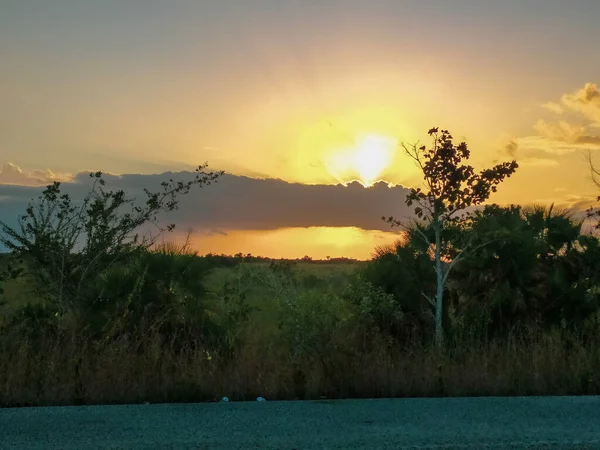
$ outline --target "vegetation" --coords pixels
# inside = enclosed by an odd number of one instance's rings
[[[0,256],[4,302],[0,309],[0,406],[67,404],[191,401],[215,401],[225,395],[234,400],[253,399],[260,395],[270,399],[418,396],[600,394],[600,242],[595,235],[583,233],[583,220],[556,208],[480,205],[497,184],[517,167],[510,164],[476,175],[453,152],[468,158],[465,147],[455,148],[444,131],[437,142],[449,152],[448,174],[456,169],[462,174],[454,185],[459,201],[436,193],[444,179],[430,171],[430,197],[414,190],[408,198],[430,205],[429,219],[405,225],[406,235],[394,245],[376,249],[371,261],[361,262],[344,259],[279,261],[248,255],[199,255],[186,244],[159,244],[156,238],[173,227],[162,223],[161,213],[177,208],[179,196],[217,181],[220,173],[205,172],[202,165],[192,180],[166,182],[156,194],[146,190],[147,200],[127,199],[124,193],[106,189],[101,174],[91,174],[90,194],[80,203],[63,194],[59,183],[49,186],[21,218],[17,229],[0,223],[0,241],[12,251]],[[455,221],[449,212],[479,205]],[[473,193],[478,179],[488,177],[482,193]],[[432,152],[424,161],[444,158],[445,152]],[[438,297],[440,272],[444,275],[442,296]],[[441,322],[445,339],[441,348],[438,329]],[[421,238],[441,244],[438,252]]]
[[[452,142],[453,138],[447,130],[432,128],[428,133],[433,139],[433,146],[429,150],[424,146],[403,147],[407,153],[417,164],[423,173],[427,191],[423,191],[419,188],[412,188],[405,201],[408,206],[417,205],[414,209],[416,217],[422,222],[414,222],[409,226],[392,217],[383,218],[393,225],[405,227],[413,239],[420,239],[426,250],[432,252],[436,282],[435,297],[429,296],[423,290],[422,294],[434,308],[435,320],[435,341],[439,349],[443,344],[443,299],[444,287],[452,269],[470,250],[470,243],[458,243],[453,236],[463,225],[466,217],[457,215],[470,207],[480,205],[488,199],[491,193],[497,191],[497,185],[514,173],[518,166],[516,161],[500,164],[476,174],[473,167],[461,162],[470,158],[470,152],[465,141],[456,146]]]

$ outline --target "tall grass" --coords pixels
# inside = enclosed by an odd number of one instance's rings
[[[571,395],[600,393],[600,348],[585,348],[578,344],[567,347],[559,335],[542,337],[527,343],[514,340],[485,344],[477,344],[451,349],[442,354],[430,348],[392,349],[382,339],[368,351],[325,355],[324,361],[307,354],[296,359],[275,343],[244,344],[235,358],[222,360],[201,349],[174,349],[157,334],[99,344],[76,335],[59,337],[53,335],[33,343],[26,340],[11,341],[7,336],[0,340],[0,353],[4,362],[0,365],[0,406],[134,403],[143,402],[187,402],[214,401],[226,395],[233,400],[250,400],[260,395],[270,399],[362,398],[386,397],[522,395]]]

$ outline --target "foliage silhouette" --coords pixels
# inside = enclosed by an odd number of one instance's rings
[[[115,264],[127,261],[140,251],[149,248],[163,231],[173,231],[175,224],[160,225],[158,221],[160,213],[167,213],[178,209],[180,197],[189,193],[193,187],[207,186],[217,181],[223,172],[206,172],[206,164],[197,168],[193,177],[188,181],[171,179],[161,183],[161,189],[156,191],[144,190],[146,197],[143,202],[128,198],[123,190],[108,190],[101,172],[90,173],[92,184],[88,193],[80,203],[61,191],[61,182],[55,182],[47,187],[35,202],[30,203],[25,214],[19,217],[18,227],[13,228],[0,220],[0,242],[14,254],[24,259],[31,273],[36,276],[41,295],[56,304],[61,314],[71,308],[76,308],[82,299],[89,295],[89,289],[97,275]],[[159,232],[155,235],[147,234],[141,236],[142,227],[153,224]]]
[[[516,161],[503,163],[477,173],[472,166],[463,164],[463,160],[469,160],[470,152],[465,142],[454,145],[452,135],[446,130],[431,128],[428,133],[433,139],[432,148],[402,145],[406,152],[417,164],[422,171],[427,191],[413,187],[406,198],[406,204],[410,206],[415,205],[414,211],[420,222],[414,223],[410,228],[411,232],[419,237],[433,253],[434,265],[436,276],[436,287],[435,296],[426,295],[435,312],[435,340],[438,347],[442,347],[444,338],[443,325],[443,300],[444,286],[453,267],[463,256],[469,245],[463,245],[461,251],[455,252],[443,231],[458,225],[463,218],[458,214],[470,207],[479,205],[486,201],[502,181],[512,175],[518,167]],[[392,225],[407,228],[406,223],[393,217],[382,218]]]
[[[472,215],[467,231],[476,249],[468,254],[455,268],[448,283],[452,296],[453,307],[462,331],[466,330],[478,338],[504,337],[519,328],[535,327],[568,329],[574,331],[588,321],[593,321],[600,304],[600,298],[594,287],[600,283],[600,278],[595,268],[600,261],[600,249],[597,239],[582,234],[582,221],[575,219],[566,211],[556,211],[552,206],[548,208],[539,207],[525,208],[518,206],[502,207],[490,205]]]

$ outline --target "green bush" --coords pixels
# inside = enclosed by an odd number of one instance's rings
[[[167,341],[174,340],[181,341],[185,339],[195,343],[206,343],[217,338],[218,328],[206,303],[206,291],[203,285],[203,281],[209,269],[196,254],[179,253],[160,248],[155,251],[145,251],[126,263],[115,265],[99,274],[94,287],[95,295],[90,297],[81,307],[84,320],[95,336],[101,334],[105,337],[113,337],[124,333],[135,334],[144,334],[152,331],[164,336]]]

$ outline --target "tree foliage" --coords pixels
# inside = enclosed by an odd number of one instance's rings
[[[470,158],[470,151],[465,142],[454,145],[452,136],[447,129],[441,131],[437,128],[432,128],[427,133],[433,137],[433,146],[429,150],[424,146],[404,146],[405,150],[415,161],[422,171],[427,191],[417,188],[412,188],[406,199],[407,206],[416,205],[415,210],[417,217],[430,221],[437,219],[447,221],[453,218],[458,213],[469,207],[481,204],[486,201],[504,179],[511,176],[518,167],[517,161],[506,162],[476,173],[472,166],[462,163]]]
[[[451,269],[462,258],[462,253],[468,249],[470,245],[463,245],[459,252],[447,237],[447,231],[459,225],[465,217],[457,215],[470,207],[480,205],[487,200],[501,182],[512,175],[518,167],[516,161],[502,163],[477,173],[473,167],[462,162],[470,159],[470,151],[465,142],[455,145],[450,131],[431,128],[428,133],[434,141],[431,148],[403,145],[405,151],[416,163],[422,172],[425,184],[425,191],[420,188],[412,188],[406,198],[406,204],[414,207],[414,211],[419,221],[409,226],[402,220],[392,217],[382,218],[392,225],[404,227],[414,236],[418,236],[433,253],[434,266],[436,274],[436,288],[435,297],[427,296],[435,311],[435,336],[438,347],[443,344],[443,298],[444,286]]]
[[[568,212],[542,207],[524,208],[520,206],[501,207],[491,204],[473,215],[467,231],[475,242],[487,242],[486,246],[479,246],[457,265],[449,281],[449,288],[457,322],[462,332],[479,338],[505,337],[519,328],[535,326],[548,329],[554,327],[574,329],[592,317],[600,306],[599,299],[594,288],[600,281],[594,267],[600,260],[598,240],[582,234],[582,221],[574,218]]]
[[[600,328],[600,274],[597,269],[600,265],[600,241],[596,236],[584,233],[583,220],[567,210],[538,206],[527,207],[512,205],[504,207],[492,204],[475,211],[461,221],[460,225],[446,234],[449,246],[462,255],[449,274],[444,286],[443,323],[445,337],[458,345],[462,342],[477,342],[556,331],[590,342],[597,338]],[[379,251],[360,273],[374,286],[392,295],[404,312],[403,321],[397,323],[396,335],[418,335],[431,330],[432,322],[416,322],[408,320],[415,312],[429,306],[420,292],[432,293],[436,288],[436,273],[431,261],[432,255],[426,255],[421,240],[408,239],[400,245]],[[462,252],[465,245],[470,245],[470,251]]]

